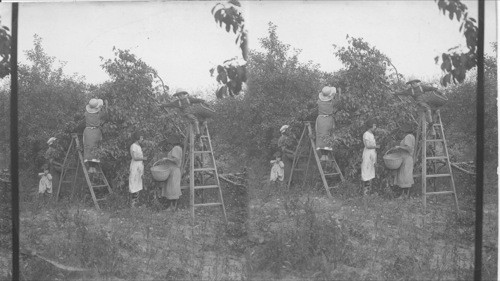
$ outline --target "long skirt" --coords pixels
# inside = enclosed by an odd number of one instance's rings
[[[178,199],[182,195],[181,190],[181,171],[179,167],[172,165],[165,171],[168,175],[166,181],[158,182],[158,186],[160,187],[161,191],[160,197],[165,197],[170,200]]]
[[[135,193],[141,191],[143,188],[143,179],[142,179],[144,172],[144,166],[142,161],[136,161],[132,160],[130,165],[129,184],[129,189],[130,193]]]
[[[84,161],[100,162],[99,157],[99,146],[102,139],[102,134],[100,128],[95,128],[93,129],[86,127],[83,134],[84,157]]]
[[[284,179],[285,183],[288,183],[290,176],[293,163],[293,156],[289,155],[291,154],[284,153],[282,156],[282,160],[284,164]]]
[[[334,120],[333,116],[318,116],[316,120],[316,149],[323,149],[326,147],[330,147],[330,146],[325,140],[326,137],[330,137],[332,129],[334,128]]]
[[[374,178],[375,178],[375,165],[377,156],[376,151],[375,149],[369,149],[365,148],[363,151],[361,169],[361,175],[362,181],[368,181]]]
[[[397,170],[396,175],[394,179],[394,185],[396,185],[402,188],[408,188],[412,186],[414,182],[413,177],[413,166],[414,168],[413,158],[409,153],[405,152],[400,154],[402,156],[403,160],[403,161],[399,169]]]

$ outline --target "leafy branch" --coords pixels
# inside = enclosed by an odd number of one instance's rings
[[[461,24],[459,30],[465,36],[468,52],[462,52],[458,50],[458,46],[451,48],[446,52],[441,54],[441,68],[446,74],[441,79],[441,84],[445,87],[452,82],[455,84],[457,83],[461,83],[465,80],[467,71],[468,71],[477,65],[477,53],[478,31],[477,23],[475,19],[468,16],[468,7],[459,0],[435,0],[437,3],[440,11],[442,11],[445,16],[447,11],[450,20],[457,19]],[[436,55],[435,60],[436,64],[439,63],[440,57]]]

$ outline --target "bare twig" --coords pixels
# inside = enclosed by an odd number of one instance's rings
[[[230,180],[225,177],[221,175],[219,175],[219,178],[233,185],[242,187],[246,187],[246,186],[235,182]]]
[[[475,175],[476,173],[469,171],[466,170],[458,166],[457,163],[450,163],[452,167],[457,169],[461,171],[471,175]]]

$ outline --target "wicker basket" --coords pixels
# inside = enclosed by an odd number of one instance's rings
[[[390,151],[395,149],[394,148],[390,149],[384,154],[383,158],[385,166],[389,169],[394,170],[399,169],[403,161],[403,159],[401,155],[397,153],[388,154],[389,150]]]
[[[430,105],[436,107],[440,107],[444,105],[445,105],[448,100],[449,99],[445,96],[435,91],[431,91],[433,92],[427,92],[423,94],[423,100]]]
[[[156,161],[150,169],[151,171],[152,176],[155,181],[165,181],[168,179],[169,173],[169,166],[167,165],[162,165],[154,166],[159,162],[163,160],[161,159],[157,161]]]

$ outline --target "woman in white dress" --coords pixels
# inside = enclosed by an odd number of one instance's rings
[[[375,176],[375,167],[377,156],[376,149],[380,148],[380,146],[376,144],[375,138],[373,134],[377,127],[375,121],[371,120],[367,120],[366,126],[368,129],[363,135],[363,139],[364,147],[362,159],[361,170],[361,178],[363,182],[363,192],[366,196],[371,188],[371,181]]]
[[[143,135],[139,132],[134,132],[132,136],[134,143],[131,145],[130,150],[131,158],[132,158],[130,166],[129,183],[129,190],[131,194],[131,206],[136,207],[138,200],[139,191],[143,190],[143,183],[142,179],[144,172],[144,166],[143,161],[147,161],[147,158],[143,156],[142,147],[139,145],[143,143]]]

